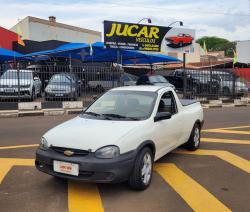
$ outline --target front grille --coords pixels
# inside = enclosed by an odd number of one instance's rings
[[[85,150],[75,149],[71,148],[67,148],[61,147],[51,146],[51,150],[52,149],[57,152],[63,154],[65,153],[63,152],[68,150],[73,152],[75,153],[71,156],[78,155],[83,156],[87,156],[89,153],[89,151]]]

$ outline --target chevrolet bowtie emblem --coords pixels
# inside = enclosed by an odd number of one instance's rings
[[[71,156],[75,153],[73,151],[67,150],[65,152],[64,150],[64,155],[69,156]]]

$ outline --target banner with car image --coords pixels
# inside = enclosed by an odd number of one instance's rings
[[[183,51],[185,47],[192,46],[194,39],[194,30],[191,30],[179,28],[166,27],[162,26],[148,25],[129,23],[109,21],[104,21],[104,43],[106,48],[119,49],[133,50],[146,51],[160,52]]]

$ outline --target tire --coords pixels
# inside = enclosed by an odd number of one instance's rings
[[[222,91],[223,95],[227,96],[230,95],[230,89],[227,87],[223,87],[223,90]]]
[[[42,91],[40,87],[40,90],[38,94],[37,93],[37,97],[42,97]]]
[[[152,177],[153,169],[153,155],[151,150],[147,146],[140,151],[135,160],[134,166],[131,174],[129,178],[129,179],[128,183],[131,188],[135,190],[143,190],[147,188],[150,185]],[[145,172],[146,170],[146,176],[144,175],[143,177],[143,168]]]
[[[32,91],[30,98],[30,101],[33,101],[35,98],[35,88],[33,86]]]
[[[191,133],[190,137],[185,146],[188,150],[193,151],[198,149],[200,145],[200,128],[199,124],[196,123],[193,128]]]
[[[183,42],[180,42],[179,45],[181,47],[183,47]]]
[[[105,91],[104,90],[102,86],[103,85],[97,85],[96,87],[96,91],[101,92]]]
[[[192,92],[195,96],[197,94],[199,90],[197,85],[193,85],[192,90]]]

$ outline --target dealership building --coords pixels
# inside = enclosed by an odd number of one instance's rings
[[[92,43],[96,42],[101,41],[101,32],[69,25],[68,24],[60,23],[56,21],[56,17],[50,16],[47,20],[29,16],[25,17],[9,30],[2,27],[0,27],[0,47],[7,49],[12,50],[25,54],[33,52],[40,51],[57,48],[59,46],[63,44],[71,42],[78,43]],[[18,33],[26,45],[24,46],[19,45],[17,41],[18,39]]]

